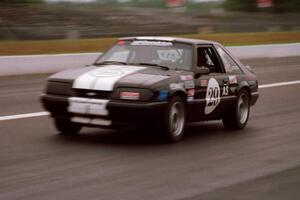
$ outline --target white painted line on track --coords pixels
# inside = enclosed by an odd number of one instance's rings
[[[0,116],[0,121],[12,120],[19,119],[27,118],[36,117],[45,116],[51,114],[48,112],[36,112],[34,113],[19,114],[17,115],[4,116]]]
[[[283,86],[296,84],[300,84],[300,80],[296,80],[298,81],[293,81],[283,82],[268,84],[260,85],[259,88],[267,88],[274,87]]]
[[[49,112],[34,112],[36,113],[31,113],[21,114],[6,116],[0,116],[0,121],[4,121],[11,120],[19,119],[30,118],[35,117],[46,116],[50,114]],[[276,83],[260,85],[259,86],[260,89],[267,88],[282,86],[298,84],[300,84],[300,80],[298,80],[296,81],[280,82]]]

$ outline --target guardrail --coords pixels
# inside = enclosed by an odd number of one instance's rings
[[[82,53],[78,54],[66,54],[44,55],[17,56],[0,56],[0,76],[18,75],[33,74],[54,73],[65,69],[78,68],[93,63],[100,54],[101,53]],[[245,46],[227,47],[234,55],[240,59],[268,58],[297,56],[300,56],[300,43],[295,43],[293,44],[262,45],[249,46]]]

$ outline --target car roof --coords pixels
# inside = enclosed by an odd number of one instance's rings
[[[173,42],[185,43],[193,45],[206,44],[216,44],[221,45],[218,42],[207,40],[192,39],[188,38],[172,37],[166,37],[148,36],[140,36],[138,37],[125,37],[118,39],[121,40],[141,40],[156,41]]]

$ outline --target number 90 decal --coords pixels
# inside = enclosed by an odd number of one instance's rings
[[[217,107],[220,102],[220,87],[216,79],[215,78],[211,78],[210,80],[209,78],[206,94],[206,105],[204,110],[205,114],[209,114]]]

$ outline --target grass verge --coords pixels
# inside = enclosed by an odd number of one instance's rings
[[[29,41],[0,41],[0,55],[20,55],[43,54],[71,53],[96,52],[103,52],[113,44],[117,39],[115,38],[100,38],[98,39],[89,39],[67,40],[51,40]],[[248,45],[265,44],[288,43],[300,42],[300,32],[263,32],[259,33],[239,33],[217,34],[200,34],[178,35],[175,36],[182,37],[200,39],[217,41],[225,45],[230,45],[234,46],[239,45]]]

